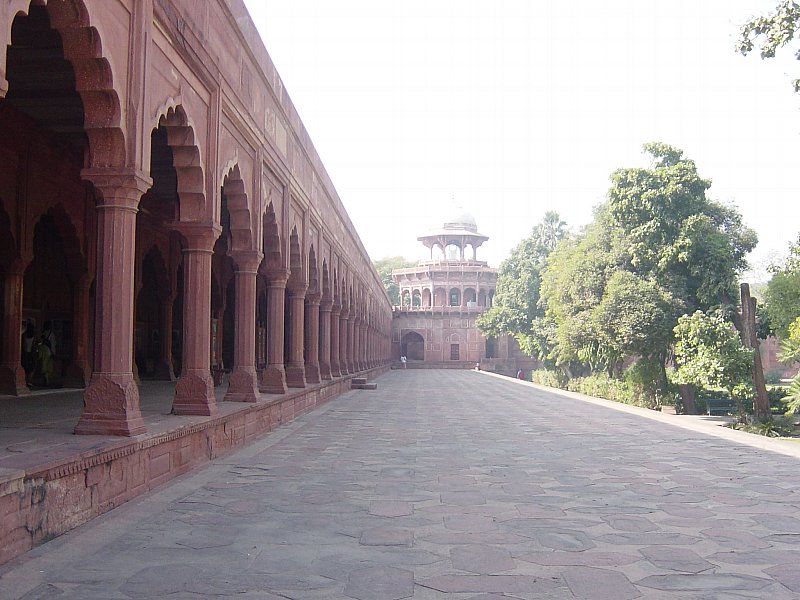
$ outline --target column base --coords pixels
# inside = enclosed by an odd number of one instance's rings
[[[341,372],[340,364],[332,362],[330,366],[331,374],[332,378],[336,378],[341,377],[342,373]]]
[[[287,387],[285,373],[282,365],[268,365],[264,370],[260,379],[258,388],[260,393],[283,394],[287,393]]]
[[[287,386],[291,388],[302,388],[306,387],[305,369],[305,365],[288,365],[285,370],[286,380]]]
[[[331,380],[333,376],[332,373],[331,366],[325,363],[321,363],[319,367],[320,367],[320,374],[321,380]]]
[[[259,398],[258,383],[255,369],[238,368],[234,368],[230,375],[228,389],[224,398],[225,401],[244,402],[257,402]]]
[[[104,435],[133,436],[145,433],[146,428],[140,412],[139,391],[131,373],[106,373],[94,375],[84,394],[84,409],[79,421],[74,430],[75,435]]]
[[[172,413],[176,415],[186,415],[213,416],[217,414],[217,409],[212,378],[209,370],[196,370],[183,373],[177,383],[173,404]]]
[[[316,384],[321,382],[321,378],[320,365],[316,364],[305,364],[305,378],[307,383]]]
[[[0,365],[0,394],[5,394],[15,396],[24,396],[30,393],[27,386],[25,371],[21,365]]]

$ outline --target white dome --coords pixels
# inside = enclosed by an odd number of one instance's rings
[[[463,211],[453,217],[446,220],[444,224],[444,229],[465,229],[473,232],[477,232],[477,226],[474,217],[468,212]]]

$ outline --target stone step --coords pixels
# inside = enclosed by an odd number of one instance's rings
[[[351,383],[354,384],[366,384],[367,382],[367,378],[365,377],[355,377],[351,379]]]
[[[377,388],[378,383],[371,383],[355,384],[355,383],[351,385],[351,389],[376,390]]]

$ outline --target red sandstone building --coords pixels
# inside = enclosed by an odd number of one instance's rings
[[[470,368],[481,362],[482,368],[513,373],[518,368],[530,369],[534,362],[522,354],[514,339],[509,336],[498,338],[485,338],[475,325],[475,318],[492,305],[497,279],[497,269],[488,266],[486,262],[477,260],[477,249],[490,238],[478,232],[474,218],[468,213],[462,212],[447,220],[443,226],[417,238],[430,252],[430,259],[421,261],[416,267],[393,270],[392,278],[400,289],[401,305],[394,308],[392,327],[393,360],[398,361],[402,355],[411,367]]]
[[[251,403],[255,408],[241,417],[248,434],[268,429],[281,419],[341,391],[352,373],[379,372],[391,359],[391,306],[382,285],[241,0],[0,0],[0,24],[4,37],[0,76],[0,388],[4,402],[23,402],[29,392],[20,335],[29,321],[38,339],[49,323],[55,340],[51,374],[28,374],[35,386],[85,387],[83,410],[74,433],[131,436],[148,434],[139,405],[141,380],[174,381],[173,415],[214,417],[220,413],[214,384],[224,386],[224,401]],[[32,472],[4,481],[0,494],[23,493]],[[39,475],[42,481],[92,468],[86,461]],[[218,421],[206,421],[229,446],[242,442]],[[110,504],[129,498],[140,483],[124,484]],[[138,465],[147,488],[149,462]],[[95,456],[92,465],[119,459]],[[182,430],[164,443],[192,433]]]

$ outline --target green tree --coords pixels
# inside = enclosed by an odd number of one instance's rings
[[[676,340],[674,352],[676,367],[675,378],[677,383],[689,384],[706,389],[725,389],[736,399],[740,414],[743,414],[740,389],[751,385],[752,352],[744,347],[738,334],[730,321],[726,320],[723,311],[716,309],[708,313],[700,311],[680,317],[674,331]]]
[[[392,256],[372,261],[380,277],[393,305],[400,305],[399,287],[394,282],[392,278],[392,271],[396,269],[406,268],[415,266],[417,264],[401,256]]]
[[[560,365],[577,359],[595,370],[617,371],[621,358],[634,355],[657,362],[662,372],[662,385],[667,385],[663,366],[672,345],[672,333],[679,315],[720,305],[736,305],[738,273],[746,267],[745,256],[756,244],[756,235],[743,224],[737,210],[709,199],[706,194],[711,183],[699,176],[694,162],[684,156],[682,151],[666,144],[652,143],[644,147],[654,160],[648,168],[619,169],[612,174],[608,200],[595,210],[595,219],[580,236],[558,247],[549,257],[542,278],[541,295],[549,318],[554,321],[556,346],[552,354]]]
[[[779,354],[779,359],[787,363],[800,362],[800,315],[789,325],[786,337],[781,342],[781,350]],[[787,412],[800,412],[800,373],[798,373],[791,382],[788,395]]]
[[[566,235],[566,224],[556,212],[548,211],[542,221],[533,228],[529,237],[521,241],[512,251],[509,257],[501,263],[492,307],[480,315],[476,321],[478,328],[487,336],[513,335],[523,350],[534,357],[545,358],[548,341],[548,334],[546,323],[539,322],[545,315],[539,304],[541,272],[547,256]]]
[[[761,40],[760,54],[762,58],[773,58],[779,49],[791,43],[800,30],[800,4],[792,0],[782,0],[777,6],[775,12],[766,16],[759,16],[746,23],[742,28],[737,46],[738,51],[746,55],[754,49],[757,40]],[[795,79],[793,83],[795,90],[800,92],[800,79]],[[800,61],[800,49],[794,55]]]
[[[784,338],[788,333],[789,326],[800,314],[800,235],[798,241],[790,246],[790,254],[783,267],[773,267],[771,270],[773,274],[764,293],[765,308],[771,326],[779,337]]]

